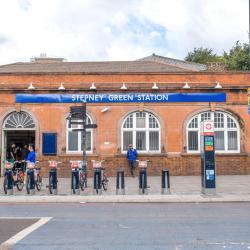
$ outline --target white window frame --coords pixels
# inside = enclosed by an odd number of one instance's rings
[[[72,125],[70,129],[69,126],[69,122],[67,119],[66,128],[66,154],[76,154],[76,155],[84,153],[82,152],[84,151],[80,150],[81,148],[81,131],[77,132],[78,134],[78,146],[78,150],[69,150],[69,144],[68,146],[69,138],[69,134],[68,132],[72,131],[72,129],[80,128],[82,126],[80,125]],[[93,152],[93,129],[86,129],[86,132],[91,132],[91,150],[87,150],[86,153],[87,154],[92,154]],[[87,116],[87,124],[92,123],[93,123],[92,120],[88,114]]]
[[[224,127],[222,128],[215,128],[215,131],[224,131],[224,142],[225,150],[216,150],[215,153],[223,153],[227,154],[240,153],[240,130],[239,125],[236,119],[230,114],[226,112],[220,111],[210,112],[212,111],[205,111],[191,117],[187,124],[186,129],[186,141],[187,153],[200,153],[200,140],[201,120],[201,115],[205,113],[210,113],[211,115],[211,120],[214,121],[214,113],[220,113],[224,115]],[[198,150],[189,150],[188,132],[190,131],[198,131]],[[237,150],[228,150],[228,131],[237,131]],[[236,125],[236,128],[228,128],[227,125],[227,117],[228,117],[233,120],[233,121]],[[189,128],[189,126],[192,121],[192,120],[197,117],[198,119],[198,128]]]
[[[149,153],[152,154],[160,153],[161,151],[161,128],[160,123],[156,116],[149,112],[143,111],[144,112],[136,111],[135,112],[128,114],[124,119],[122,123],[121,132],[121,148],[122,153],[126,153],[127,151],[123,149],[123,132],[132,131],[133,135],[133,145],[135,149],[136,147],[136,132],[146,132],[146,150],[138,150],[137,148],[138,153],[143,154]],[[159,133],[159,150],[149,150],[149,132],[152,132],[155,131]],[[136,113],[145,113],[146,115],[146,127],[144,128],[136,128]],[[155,119],[158,124],[158,128],[149,128],[149,115],[152,115]],[[133,115],[133,128],[124,128],[124,125],[128,117],[130,116]]]

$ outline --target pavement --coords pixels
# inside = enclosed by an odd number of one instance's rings
[[[84,203],[90,202],[125,203],[149,202],[156,203],[169,202],[173,203],[178,202],[195,202],[199,203],[206,202],[250,202],[250,175],[233,175],[229,176],[217,176],[216,189],[216,195],[205,195],[201,193],[201,176],[170,176],[170,193],[162,195],[161,192],[161,176],[148,176],[148,194],[144,195],[139,195],[138,184],[138,177],[125,177],[125,195],[116,195],[116,179],[110,176],[109,181],[108,190],[101,193],[103,194],[96,195],[93,191],[93,179],[88,179],[88,188],[78,195],[71,195],[70,183],[71,183],[69,178],[58,178],[58,195],[49,195],[46,186],[49,183],[47,178],[43,178],[43,187],[40,192],[36,191],[35,195],[26,195],[25,187],[21,192],[14,188],[14,195],[10,196],[4,195],[3,188],[3,178],[0,178],[0,203],[62,203],[73,203],[77,202]]]

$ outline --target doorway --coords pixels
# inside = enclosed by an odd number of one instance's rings
[[[25,144],[27,144],[31,143],[35,145],[35,140],[36,128],[35,123],[32,117],[27,113],[22,111],[20,112],[13,112],[11,113],[5,118],[2,129],[2,138],[1,167],[1,176],[3,173],[3,167],[5,162],[8,157],[10,148],[12,143],[15,143],[17,147],[18,146],[22,148]]]

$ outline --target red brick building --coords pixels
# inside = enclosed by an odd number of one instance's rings
[[[69,114],[69,106],[82,104],[78,103],[24,103],[16,102],[16,94],[46,94],[57,95],[92,96],[96,96],[104,94],[112,94],[112,101],[104,103],[100,102],[88,103],[88,122],[98,124],[98,129],[89,129],[87,136],[88,159],[105,159],[108,172],[113,175],[118,167],[127,167],[127,162],[124,154],[129,143],[133,143],[138,150],[140,158],[146,158],[153,161],[149,169],[149,174],[159,174],[162,168],[168,167],[173,175],[200,175],[200,141],[199,136],[200,122],[207,119],[211,119],[215,121],[217,174],[250,174],[250,130],[250,118],[248,114],[247,97],[247,91],[250,79],[249,72],[219,72],[207,70],[206,66],[153,55],[136,61],[98,62],[66,62],[59,58],[37,58],[27,63],[17,63],[0,66],[0,87],[1,161],[6,160],[6,150],[12,141],[19,144],[34,142],[36,147],[37,156],[45,174],[48,159],[59,159],[64,163],[59,174],[66,177],[69,173],[69,159],[81,159],[81,132],[74,132],[68,127],[66,118]],[[172,102],[164,99],[164,94],[210,94],[225,93],[226,101],[218,102],[213,99],[205,101],[192,101],[185,102],[181,100]],[[47,155],[43,153],[44,136],[48,133],[54,135],[56,139],[56,155]],[[122,99],[126,93],[139,93],[146,96],[134,102],[128,97]],[[153,101],[146,98],[159,98]]]

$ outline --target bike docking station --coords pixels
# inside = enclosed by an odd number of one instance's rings
[[[170,194],[170,177],[169,170],[162,170],[162,174],[161,189],[161,194]]]
[[[49,194],[56,195],[58,194],[57,183],[58,182],[57,177],[57,165],[62,162],[52,161],[48,161],[49,163],[49,169],[50,167],[49,174],[49,187],[48,185],[49,190]]]
[[[214,122],[212,121],[203,121],[201,124],[201,180],[202,188],[201,192],[205,195],[216,195],[216,176],[215,157],[215,153],[214,126]]]
[[[138,166],[140,170],[139,171],[139,194],[141,195],[148,194],[147,177],[147,166],[149,161],[148,160],[146,161],[138,161]]]
[[[86,129],[89,128],[97,128],[97,124],[87,124],[87,113],[86,115],[87,107],[86,102],[84,101],[81,106],[71,106],[70,109],[70,113],[67,119],[69,122],[69,127],[70,129],[72,125],[82,125],[82,128],[74,129],[71,131],[82,132],[82,147],[83,153],[82,168],[86,170],[87,172],[87,167],[86,146]],[[72,164],[71,166],[72,172],[71,184],[71,188],[72,194],[80,194],[79,183],[79,168],[72,168]]]
[[[125,195],[125,185],[124,170],[119,170],[117,171],[116,184],[116,195]]]
[[[35,169],[35,164],[30,162],[27,164],[28,172],[27,170],[26,186],[26,190],[28,195],[34,195],[35,193],[35,172],[34,167]]]
[[[93,190],[93,194],[97,194],[101,195],[102,193],[102,172],[100,168],[94,168],[94,174],[93,178],[94,176]]]
[[[13,166],[10,162],[6,162],[5,165],[5,171],[4,188],[5,194],[9,195],[13,195],[13,188],[14,184],[13,179],[13,172],[12,170]]]

